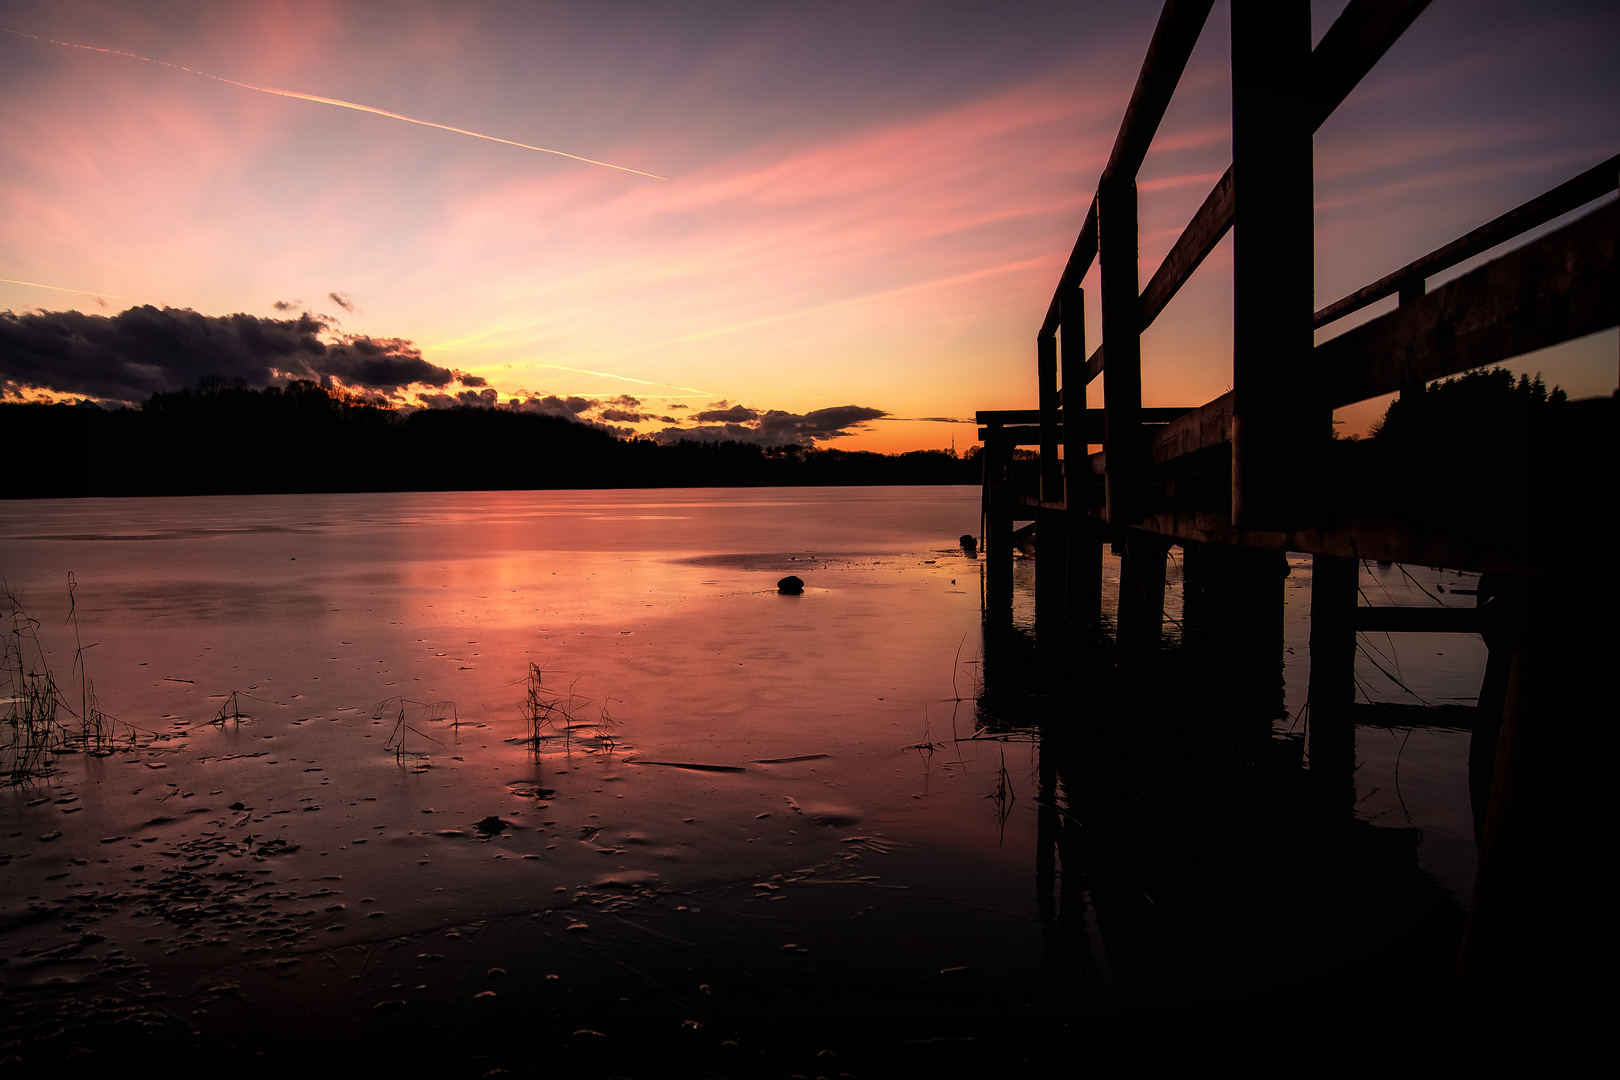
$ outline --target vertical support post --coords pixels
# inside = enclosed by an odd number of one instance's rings
[[[1239,528],[1286,527],[1302,510],[1308,456],[1331,436],[1331,416],[1312,380],[1314,281],[1314,243],[1311,84],[1311,17],[1309,0],[1234,0],[1231,5],[1234,217],[1234,380],[1232,495],[1233,521]],[[1112,390],[1112,341],[1109,337],[1109,376]]]
[[[985,571],[988,605],[995,610],[1010,606],[1013,588],[1012,562],[1014,549],[1010,468],[1013,445],[999,425],[992,425],[987,429],[983,454],[985,461]]]
[[[1310,776],[1329,813],[1348,812],[1354,807],[1355,735],[1351,711],[1355,690],[1354,675],[1356,648],[1355,616],[1359,591],[1359,560],[1314,554],[1312,562],[1310,631],[1309,720],[1307,750]]]
[[[1102,580],[1104,528],[1098,520],[1082,511],[1070,513],[1069,558],[1067,605],[1069,623],[1075,627],[1096,628],[1101,624],[1102,606]]]
[[[1135,525],[1142,517],[1142,486],[1145,480],[1144,453],[1141,426],[1141,372],[1140,349],[1141,313],[1139,292],[1137,190],[1133,177],[1104,181],[1097,196],[1099,260],[1102,295],[1103,340],[1106,351],[1104,386],[1106,470],[1105,479],[1105,518],[1110,527],[1121,528]]]
[[[1614,935],[1606,928],[1616,877],[1613,840],[1620,817],[1613,795],[1613,765],[1620,748],[1620,729],[1613,721],[1613,660],[1620,636],[1614,619],[1593,617],[1593,612],[1611,612],[1620,592],[1613,582],[1555,576],[1510,578],[1504,574],[1494,583],[1492,653],[1502,648],[1510,656],[1490,791],[1466,932],[1459,960],[1459,972],[1485,989],[1503,992],[1568,985],[1588,994],[1585,974],[1613,960]]]
[[[1412,278],[1401,282],[1398,291],[1398,304],[1405,305],[1423,297],[1426,293],[1426,280],[1421,278]],[[1409,374],[1402,381],[1399,393],[1401,399],[1410,403],[1413,398],[1420,398],[1424,392],[1425,382],[1420,378],[1412,378]]]
[[[1066,512],[1059,506],[1050,506],[1043,503],[1036,511],[1037,556],[1036,561],[1036,619],[1038,627],[1060,628],[1065,620],[1069,537]]]
[[[1354,665],[1356,649],[1355,611],[1359,593],[1359,561],[1353,558],[1314,555],[1312,559],[1309,700],[1314,712],[1318,706],[1330,708],[1352,703],[1354,699]]]
[[[1062,471],[1058,453],[1060,416],[1059,408],[1057,340],[1054,334],[1044,334],[1037,339],[1037,366],[1040,425],[1040,501],[1042,505],[1057,504],[1062,501]]]
[[[1126,535],[1121,556],[1121,575],[1117,621],[1118,645],[1123,658],[1132,661],[1148,656],[1157,650],[1162,632],[1166,560],[1170,544],[1165,538],[1134,531]]]
[[[1284,589],[1288,569],[1284,552],[1228,546],[1220,543],[1184,543],[1184,632],[1198,667],[1194,681],[1219,690],[1207,696],[1205,720],[1210,729],[1206,738],[1236,738],[1240,746],[1268,741],[1271,722],[1283,709]]]
[[[1072,626],[1095,627],[1100,623],[1101,610],[1102,539],[1100,526],[1091,515],[1091,479],[1087,463],[1088,435],[1085,367],[1086,363],[1084,290],[1077,287],[1060,296],[1060,373],[1062,398],[1064,463],[1063,470],[1067,549],[1065,618]]]
[[[1040,427],[1039,438],[1039,507],[1036,513],[1037,558],[1036,563],[1036,624],[1053,625],[1062,621],[1063,598],[1065,593],[1066,543],[1062,506],[1063,496],[1062,464],[1059,458],[1060,424],[1058,380],[1058,353],[1055,333],[1043,333],[1037,340],[1037,365]]]

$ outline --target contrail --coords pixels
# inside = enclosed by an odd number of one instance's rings
[[[66,288],[13,279],[0,279],[0,282],[15,284],[56,291],[117,299],[130,299],[127,297],[98,291]]]
[[[379,108],[349,101],[241,82],[169,62],[142,56],[121,50],[58,41],[0,27],[4,32],[34,40],[82,50],[126,57],[185,72],[226,84],[259,92],[350,109],[508,145],[563,157],[620,171],[662,180],[667,177],[558,150],[536,146],[456,127],[415,118]]]
[[[537,368],[552,369],[615,379],[626,381],[648,386],[665,386],[684,391],[700,396],[712,396],[710,392],[665,382],[660,382],[587,369],[583,369],[556,364],[537,364],[529,366]]]

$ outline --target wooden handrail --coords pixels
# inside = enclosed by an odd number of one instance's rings
[[[1439,273],[1568,212],[1616,190],[1620,183],[1620,155],[1616,155],[1558,186],[1369,285],[1317,311],[1313,317],[1313,327],[1319,328],[1397,292],[1405,285]]]
[[[1612,202],[1416,299],[1318,345],[1313,354],[1324,402],[1334,408],[1506,359],[1615,326],[1620,319],[1620,202]]]
[[[1374,65],[1426,7],[1430,0],[1351,0],[1315,48],[1312,55],[1311,92],[1314,99],[1314,127],[1319,128]]]
[[[1141,326],[1145,331],[1231,227],[1233,220],[1233,174],[1230,166],[1209,194],[1141,294]]]
[[[1429,0],[1352,0],[1312,52],[1311,94],[1314,100],[1312,122],[1319,127],[1428,4]],[[1233,224],[1232,171],[1229,167],[1208,195],[1142,293],[1142,330],[1147,328]],[[1167,4],[1125,119],[1132,132],[1122,126],[1104,178],[1131,162],[1138,169],[1147,149],[1143,143],[1141,156],[1134,156],[1142,125],[1150,119],[1155,133],[1164,111],[1152,114],[1146,104],[1157,99],[1158,85],[1146,85],[1168,71],[1168,31],[1162,59],[1153,53],[1170,18],[1191,18],[1189,13],[1169,11],[1175,4]],[[1057,327],[1058,296],[1066,285],[1083,279],[1097,253],[1095,199],[1048,310],[1041,333],[1050,335]],[[1103,370],[1101,345],[1088,363],[1088,382]],[[1155,62],[1154,76],[1149,76],[1149,62]],[[1177,79],[1186,62],[1183,57]]]
[[[1176,89],[1213,5],[1213,0],[1167,0],[1162,10],[1099,186],[1104,186],[1118,179],[1135,179]]]

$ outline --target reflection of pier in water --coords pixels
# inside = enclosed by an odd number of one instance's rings
[[[1602,539],[1601,507],[1612,503],[1616,398],[1566,403],[1529,424],[1518,446],[1503,431],[1432,460],[1397,458],[1400,475],[1381,474],[1368,446],[1332,438],[1332,409],[1394,392],[1417,404],[1427,383],[1616,326],[1620,319],[1619,206],[1612,200],[1430,291],[1426,280],[1615,192],[1617,156],[1343,299],[1314,310],[1313,133],[1421,11],[1423,0],[1353,0],[1313,51],[1308,5],[1232,4],[1233,162],[1144,289],[1139,287],[1136,176],[1212,4],[1167,2],[1095,198],[1036,339],[1039,409],[978,414],[985,448],[986,690],[991,700],[1016,678],[1018,649],[1054,693],[1043,746],[1042,875],[1050,882],[1055,856],[1083,836],[1089,859],[1139,860],[1130,850],[1197,832],[1206,846],[1222,844],[1208,817],[1159,774],[1212,753],[1231,763],[1236,807],[1275,795],[1286,819],[1269,863],[1246,847],[1254,874],[1282,858],[1310,860],[1346,888],[1318,829],[1307,834],[1292,813],[1343,822],[1335,853],[1352,864],[1377,846],[1352,841],[1357,632],[1482,632],[1490,658],[1471,726],[1470,787],[1480,852],[1466,928],[1453,942],[1458,970],[1474,984],[1509,986],[1565,956],[1599,912],[1612,876],[1614,810],[1606,793],[1615,747],[1612,703],[1599,693],[1616,648],[1613,580],[1596,579],[1588,561]],[[1198,408],[1142,408],[1140,337],[1229,229],[1233,232],[1233,390]],[[1280,713],[1283,592],[1287,551],[1311,555],[1309,738],[1302,752],[1270,737],[1270,721]],[[1415,610],[1357,606],[1363,558],[1482,572],[1476,607]],[[1037,523],[1036,632],[1026,639],[1010,626],[1016,522]],[[1185,585],[1179,649],[1161,651],[1167,552],[1180,548]],[[1157,715],[1135,731],[1133,699],[1158,695],[1171,680],[1182,682],[1176,723]],[[1081,282],[1098,264],[1103,342],[1087,354]],[[1101,561],[1105,543],[1120,556],[1120,594],[1111,626],[1103,613]],[[1396,309],[1314,345],[1314,332],[1389,296]],[[1141,898],[1088,896],[1083,903],[1128,925]],[[1085,408],[1085,386],[1106,370],[1102,409]],[[1124,821],[1125,803],[1150,815],[1154,828]],[[1039,446],[1038,460],[1015,458],[1017,446]]]

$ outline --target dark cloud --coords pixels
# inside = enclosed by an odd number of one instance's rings
[[[951,417],[921,417],[916,419],[920,421],[945,423],[976,424],[976,420]],[[892,419],[900,419],[898,418],[889,418]]]
[[[278,300],[273,303],[273,308],[278,311],[286,312],[303,308],[303,302],[299,300],[288,301],[284,300]]]
[[[736,419],[729,422],[700,424],[689,428],[667,427],[654,434],[654,438],[665,444],[686,440],[715,441],[731,440],[755,443],[765,446],[802,445],[850,435],[867,422],[888,417],[885,411],[868,407],[846,405],[797,414],[779,410],[769,410],[762,413],[739,406],[724,410],[710,410],[696,415],[696,419],[721,419],[727,414],[736,414]],[[672,418],[663,416],[662,421],[668,423]]]
[[[466,387],[487,387],[489,384],[485,378],[456,371],[455,373],[456,380],[462,385]]]
[[[702,425],[692,428],[666,428],[654,433],[653,438],[666,445],[682,441],[695,441],[718,442],[723,441],[760,442],[753,428],[738,424],[725,424],[723,425]]]
[[[598,419],[612,423],[631,424],[655,418],[651,415],[631,410],[615,408],[605,408],[598,415]]]
[[[633,409],[637,408],[642,404],[641,400],[630,395],[625,394],[612,398],[608,399],[603,403],[629,409]]]
[[[187,309],[157,308],[147,304],[108,317],[75,312],[0,313],[0,388],[37,388],[131,404],[143,402],[154,392],[173,392],[197,385],[203,379],[257,387],[283,383],[291,379],[338,380],[349,386],[390,392],[415,383],[440,388],[455,381],[454,372],[426,361],[410,341],[343,334],[328,342],[329,321],[306,313],[285,320],[240,314],[209,316]]]
[[[354,313],[357,309],[355,302],[345,293],[333,291],[328,294],[328,298],[334,303],[347,312]]]
[[[669,406],[670,410],[676,410],[678,409],[683,410],[690,409],[690,406],[684,404],[676,403]]]
[[[566,414],[577,415],[597,406],[598,402],[594,400],[571,396],[565,399],[561,399],[553,395],[540,399],[540,407],[545,410],[551,411],[561,415]]]
[[[521,400],[516,398],[510,399],[506,407],[516,411],[563,417],[567,419],[578,419],[581,413],[597,407],[601,403],[596,400],[571,396],[565,399],[552,395],[542,397],[530,395]]]
[[[758,411],[739,405],[726,408],[714,408],[696,413],[693,419],[701,423],[710,423],[733,424],[742,423],[758,419],[760,415]]]
[[[805,414],[795,414],[771,409],[760,418],[757,430],[773,444],[806,440],[821,440],[848,436],[855,433],[847,429],[859,427],[870,421],[889,416],[884,410],[851,405],[819,409]]]
[[[327,348],[325,358],[311,366],[318,374],[336,378],[347,384],[376,389],[396,388],[414,384],[444,386],[456,380],[453,371],[427,362],[410,342],[398,338],[375,339],[360,335],[345,335]]]

